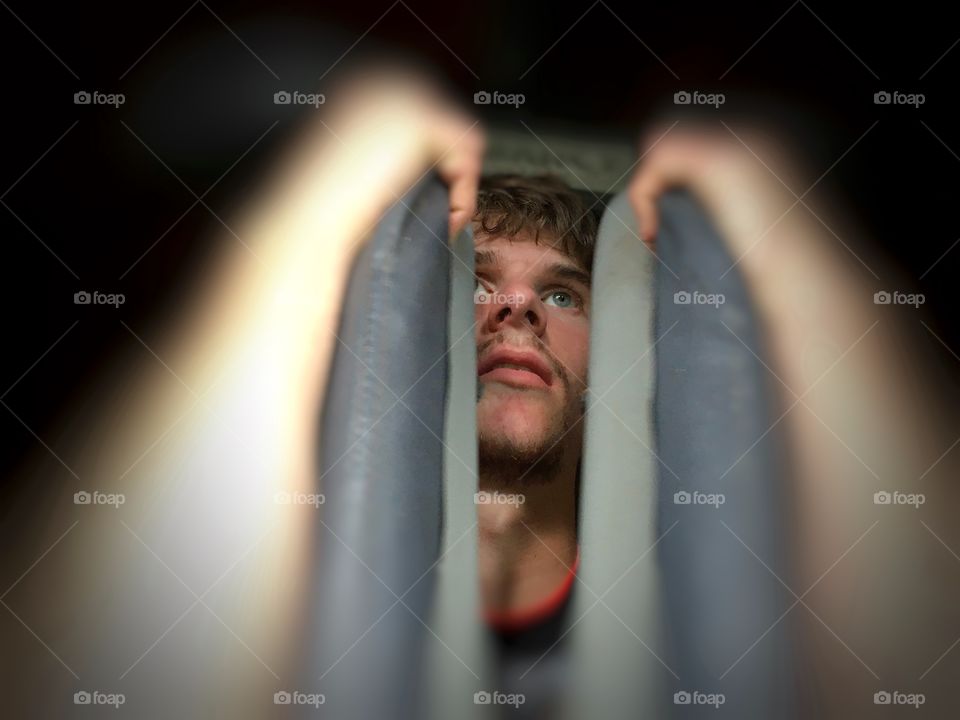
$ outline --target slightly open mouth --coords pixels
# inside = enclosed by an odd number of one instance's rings
[[[480,380],[499,382],[509,386],[528,388],[545,388],[549,386],[541,376],[529,368],[519,365],[508,363],[503,363],[495,366],[480,376]]]

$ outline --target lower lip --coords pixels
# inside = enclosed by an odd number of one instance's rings
[[[539,375],[531,371],[500,367],[489,371],[480,376],[480,380],[500,382],[509,386],[531,388],[545,388],[549,386]]]

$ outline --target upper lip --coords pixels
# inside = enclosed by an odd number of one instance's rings
[[[499,348],[489,353],[478,365],[478,377],[494,369],[499,365],[506,364],[516,365],[525,368],[538,375],[548,385],[552,384],[552,372],[547,364],[537,354],[508,348]]]

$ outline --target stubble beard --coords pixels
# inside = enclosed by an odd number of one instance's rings
[[[566,403],[562,411],[553,415],[544,431],[535,439],[518,439],[502,432],[478,432],[479,469],[481,478],[492,486],[506,489],[527,487],[548,484],[557,477],[566,457],[568,448],[576,433],[582,432],[582,428],[576,426],[582,421],[582,401],[575,403]],[[563,378],[569,398],[570,388],[567,379]],[[482,395],[482,387],[478,387],[478,396]]]

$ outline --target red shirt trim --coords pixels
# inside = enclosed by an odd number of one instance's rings
[[[512,611],[484,611],[483,616],[486,623],[494,629],[503,632],[516,632],[532,626],[544,620],[556,612],[568,597],[575,579],[580,560],[580,550],[578,545],[575,560],[566,577],[561,583],[548,597],[536,604],[525,609]]]

